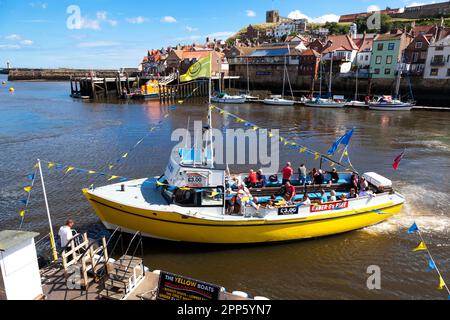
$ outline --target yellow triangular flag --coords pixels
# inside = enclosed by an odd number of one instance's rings
[[[270,132],[269,135],[270,138],[273,137],[273,133]]]
[[[53,163],[48,163],[48,169],[52,168],[55,164]]]
[[[213,198],[214,197],[220,194],[218,193],[220,192],[212,192],[210,196],[209,197]]]
[[[298,145],[294,142],[292,142],[291,145],[293,146]]]
[[[156,181],[157,186],[164,186],[166,185],[158,181]]]
[[[30,191],[31,193],[32,187],[30,186],[26,186],[28,187],[24,187],[24,190],[29,193]]]
[[[440,281],[438,289],[443,290],[446,285],[441,275],[440,277]]]
[[[414,249],[412,250],[414,251],[418,251],[427,250],[427,248],[424,242],[422,241],[421,241],[418,246]]]
[[[345,157],[346,156],[348,156],[348,151],[346,149],[344,152]]]
[[[88,171],[88,174],[93,174],[97,172],[95,171],[92,170]]]
[[[35,170],[36,169],[40,166],[39,165],[37,162],[34,166]]]
[[[280,137],[280,138],[281,143],[284,139],[283,137]]]
[[[20,211],[20,216],[23,217],[24,217],[25,213],[25,211],[23,210]]]
[[[300,149],[300,153],[304,153],[307,149],[308,148],[304,148],[304,147]]]
[[[320,155],[317,151],[315,154],[315,160],[316,160],[320,158]]]
[[[114,166],[113,165],[110,165],[107,167],[111,170]]]
[[[191,190],[191,188],[185,187],[180,187],[182,188],[178,188],[183,191]]]
[[[331,164],[330,162],[330,167],[334,167],[335,165],[336,164],[332,162]]]
[[[122,158],[126,158],[128,155],[128,153],[125,153],[122,157]]]
[[[182,100],[178,100],[179,105],[180,104],[183,104],[184,101]]]
[[[115,175],[111,176],[108,180],[109,181],[119,178],[119,176],[116,176]]]
[[[288,143],[288,141],[286,141],[285,140],[284,145],[287,145]]]
[[[254,131],[258,130],[258,128],[259,127],[255,126],[253,128]]]
[[[75,169],[74,167],[69,167],[66,171],[65,173],[67,174],[69,172]]]

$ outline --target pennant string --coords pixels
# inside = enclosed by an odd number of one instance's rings
[[[35,170],[33,174],[28,176],[28,178],[32,178],[31,181],[30,187],[30,191],[28,193],[27,191],[27,196],[26,200],[24,204],[24,208],[20,211],[21,220],[19,226],[19,230],[21,230],[24,220],[25,216],[30,200],[31,196],[31,192],[33,188],[37,173],[37,169],[38,170],[35,165],[34,167],[34,171]]]

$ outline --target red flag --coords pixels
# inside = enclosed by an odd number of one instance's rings
[[[397,170],[399,166],[400,162],[402,159],[404,155],[405,151],[402,152],[402,153],[397,156],[394,160],[393,164],[392,165],[395,171],[396,170]]]

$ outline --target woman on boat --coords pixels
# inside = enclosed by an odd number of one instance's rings
[[[246,205],[251,205],[255,210],[259,210],[259,205],[255,203],[253,197],[247,187],[246,188],[244,184],[241,184],[238,189],[237,193],[237,197],[236,199],[238,204],[240,204],[241,208]]]
[[[351,188],[350,192],[348,196],[348,199],[353,199],[358,197],[357,192],[356,194],[356,190],[355,188]]]
[[[334,183],[338,183],[339,179],[339,175],[335,167],[334,169],[333,167],[332,171],[327,171],[328,175],[329,173],[331,177],[331,182]]]
[[[337,200],[336,194],[335,190],[331,190],[330,195],[331,193],[331,195],[329,199],[330,202],[336,202]]]

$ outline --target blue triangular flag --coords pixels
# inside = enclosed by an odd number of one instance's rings
[[[27,205],[27,199],[21,199],[20,202],[25,205]]]
[[[34,180],[35,176],[34,172],[33,174],[30,174],[26,177],[30,180]]]
[[[412,226],[408,229],[407,233],[410,234],[415,233],[413,232],[418,231],[418,227],[415,222],[414,222]]]
[[[121,178],[118,180],[121,182],[127,181],[129,179],[125,177]]]
[[[431,259],[429,259],[427,272],[432,270],[436,269],[436,267],[434,261]]]

